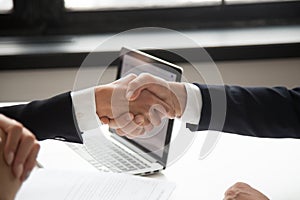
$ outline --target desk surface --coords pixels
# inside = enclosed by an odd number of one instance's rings
[[[171,181],[176,183],[177,187],[171,198],[173,200],[181,200],[185,198],[190,200],[203,199],[218,200],[223,199],[223,195],[227,188],[239,181],[245,182],[265,193],[270,199],[299,199],[300,195],[299,187],[300,183],[299,168],[300,170],[300,140],[288,139],[265,139],[233,135],[234,134],[222,134],[217,146],[209,156],[203,160],[198,159],[201,147],[207,132],[197,132],[198,135],[191,147],[182,158],[170,166],[161,173],[150,176],[152,178]],[[87,163],[76,163],[72,157],[77,157],[69,153],[63,142],[53,141],[43,141],[42,148],[39,159],[43,160],[47,160],[47,168],[52,168],[56,169],[62,167],[58,164],[60,159],[64,160],[68,156],[69,165],[63,167],[81,170],[86,170]]]
[[[270,139],[249,137],[223,133],[217,145],[210,155],[203,160],[198,160],[201,147],[207,133],[208,132],[194,132],[197,136],[194,142],[182,158],[160,173],[149,176],[152,178],[171,181],[176,183],[177,186],[170,200],[180,200],[184,199],[195,200],[205,199],[214,200],[218,200],[223,199],[223,195],[227,188],[237,182],[245,182],[258,189],[268,196],[271,199],[279,199],[298,200],[300,197],[300,177],[299,173],[300,165],[300,140],[292,139]],[[62,168],[81,170],[96,170],[88,167],[88,163],[82,161],[78,162],[77,155],[73,152],[62,142],[51,140],[41,141],[41,150],[38,160],[46,161],[47,168],[58,169],[64,169]],[[60,166],[60,161],[68,159],[69,164],[65,166]],[[0,106],[12,105],[12,103],[6,104],[0,102]]]

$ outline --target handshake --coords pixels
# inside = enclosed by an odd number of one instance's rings
[[[169,82],[146,73],[143,73],[138,76],[131,74],[123,78],[109,84],[99,86],[95,88],[96,112],[102,123],[107,124],[112,128],[116,130],[117,134],[131,138],[144,134],[146,132],[150,132],[155,126],[159,126],[163,118],[170,118],[181,117],[185,109],[187,96],[186,90],[183,83]]]
[[[94,89],[97,115],[101,121],[117,131],[119,135],[132,138],[143,134],[150,131],[156,126],[160,125],[162,119],[166,117],[169,118],[180,117],[185,109],[187,95],[185,87],[182,83],[169,82],[149,74],[142,74],[138,76],[131,74],[112,83],[98,86]],[[36,160],[40,147],[34,134],[20,123],[0,113],[0,199],[14,199],[15,195],[22,183],[30,174],[36,164]],[[32,103],[30,106],[26,105],[19,105],[22,107],[14,107],[3,109],[5,111],[23,108],[33,109]],[[54,109],[60,109],[59,104],[57,108],[55,102]],[[39,124],[35,122],[31,127],[35,127]],[[41,101],[33,104],[39,104],[39,109],[41,106]],[[53,105],[43,105],[50,108]],[[52,138],[51,135],[45,137]]]

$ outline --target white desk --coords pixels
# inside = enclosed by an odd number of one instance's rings
[[[229,134],[223,134],[216,147],[212,153],[205,160],[198,160],[201,145],[202,145],[206,132],[197,132],[198,136],[192,146],[188,151],[185,156],[162,172],[158,174],[150,176],[152,178],[174,181],[177,185],[176,189],[171,198],[173,200],[189,199],[190,200],[203,199],[218,200],[223,199],[223,195],[227,188],[239,181],[245,182],[265,193],[270,199],[281,199],[298,200],[300,196],[300,176],[299,172],[300,166],[300,140],[286,139],[265,139],[240,136]],[[46,164],[48,168],[61,168],[58,163],[60,159],[66,159],[70,160],[69,165],[63,167],[81,170],[86,169],[87,163],[80,163],[72,162],[72,156],[76,157],[77,155],[72,155],[68,150],[64,149],[65,145],[61,142],[53,141],[42,142],[42,148],[39,159],[44,161],[47,160]]]
[[[184,199],[193,200],[207,199],[212,200],[218,200],[223,199],[223,195],[227,188],[239,181],[245,182],[265,193],[271,199],[299,200],[300,196],[300,140],[288,139],[266,139],[233,135],[234,134],[223,134],[214,150],[206,159],[202,160],[198,159],[201,146],[204,140],[205,132],[197,132],[198,136],[191,147],[181,159],[169,167],[161,173],[150,176],[153,178],[174,181],[177,185],[176,189],[171,198],[173,200],[180,200]],[[63,168],[59,164],[60,160],[68,159],[75,162],[69,162],[69,165],[63,167],[81,170],[86,170],[87,163],[83,162],[76,162],[77,155],[67,148],[63,142],[53,141],[50,140],[41,142],[41,151],[39,156],[39,160],[46,161],[47,168]],[[0,103],[0,106],[11,105]]]

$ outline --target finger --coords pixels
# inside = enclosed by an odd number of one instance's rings
[[[223,200],[237,200],[235,198],[231,196],[227,196],[226,198],[225,196]]]
[[[127,134],[120,129],[117,129],[115,130],[118,135],[121,136],[125,136]]]
[[[19,140],[21,135],[23,126],[19,123],[18,122],[7,117],[2,114],[0,114],[0,127],[3,131],[3,132],[6,136],[6,140],[7,140],[4,145],[5,145],[4,150],[4,156],[6,161],[8,165],[11,165],[14,159],[16,148],[17,150],[18,142]]]
[[[139,125],[133,121],[131,121],[131,122],[122,128],[120,128],[116,129],[117,134],[121,136],[126,136],[131,134],[137,130],[138,129],[139,131],[140,127],[141,127],[143,126]],[[143,118],[144,120],[144,117],[140,115],[137,115],[135,118],[135,120],[139,121],[137,120],[140,116],[142,120]]]
[[[26,161],[25,160],[24,168],[24,172],[22,176],[21,177],[21,181],[22,181],[26,180],[29,176],[31,172],[35,166],[36,164],[36,160],[40,149],[40,145],[36,142],[35,143]]]
[[[165,110],[163,106],[159,105],[153,105],[151,108],[156,112],[157,116],[157,119],[158,117],[161,121],[165,118],[168,118],[173,119],[173,117],[170,117],[166,110]]]
[[[154,100],[153,105],[152,107],[156,110],[160,112],[160,115],[161,113],[163,117],[167,117],[171,119],[173,119],[176,115],[175,109],[173,108],[169,105],[157,97],[155,97]]]
[[[23,136],[22,136],[17,150],[15,155],[15,159],[13,165],[13,171],[15,175],[17,178],[21,178],[22,175],[24,171],[24,165],[35,143],[35,139],[34,135],[24,128]]]
[[[143,81],[140,76],[138,76],[138,77],[129,83],[127,89],[126,93],[126,97],[129,101],[133,101],[137,99],[137,98],[140,94],[142,90],[146,88],[146,85],[141,82]]]
[[[241,182],[238,182],[236,183],[229,188],[228,189],[225,193],[225,195],[237,195],[239,193],[240,189],[247,188],[251,188],[251,186],[245,183]]]
[[[135,90],[126,92],[126,96],[127,100],[132,101],[136,100],[139,96],[142,91],[142,90],[146,88],[146,86],[142,86],[144,87],[141,87]]]
[[[109,124],[110,120],[108,117],[100,117],[100,121],[104,124]]]
[[[128,85],[126,93],[126,98],[131,101],[135,100],[140,94],[143,89],[147,89],[147,84],[152,81],[151,80],[150,76],[147,76],[149,75],[144,73],[142,74],[141,74],[136,78],[129,83],[128,84]]]
[[[114,82],[116,84],[124,84],[128,85],[128,83],[132,81],[136,78],[137,78],[137,75],[136,75],[132,73],[130,74],[129,74],[124,77],[123,77],[120,79]]]
[[[150,122],[148,125],[144,126],[145,131],[148,132],[152,131],[154,127]]]
[[[154,107],[151,107],[149,113],[149,118],[151,119],[149,119],[152,125],[153,124],[155,126],[159,126],[161,123],[161,119],[159,113],[154,109],[152,108]]]
[[[134,117],[132,113],[127,113],[123,114],[119,117],[115,119],[110,119],[109,123],[108,124],[110,128],[117,129],[122,128],[126,126],[131,123]]]
[[[5,144],[6,136],[3,130],[0,128],[0,153],[4,151],[3,150]]]
[[[138,114],[134,117],[134,121],[137,125],[141,126],[144,125],[145,121],[145,119],[143,115]]]
[[[225,196],[230,196],[235,194],[235,185],[233,185],[227,189],[225,193]]]
[[[225,192],[225,196],[232,196],[236,194],[234,193],[236,193],[234,189],[229,189]]]
[[[16,121],[11,119],[7,117],[2,114],[0,114],[0,128],[5,132],[7,128],[8,128],[12,125],[16,124],[17,123]]]
[[[166,117],[170,114],[167,113],[171,111],[169,111],[167,112],[163,105],[158,104],[151,106],[154,107],[152,108],[156,110],[161,118],[161,119]],[[168,109],[170,109],[169,106]]]
[[[139,127],[133,131],[125,136],[128,137],[126,138],[132,139],[137,137],[145,133],[145,131],[143,127]]]
[[[116,133],[120,136],[125,136],[131,139],[135,137],[139,136],[145,133],[145,129],[143,127],[140,127],[136,128],[136,129],[129,133],[124,132],[122,129],[116,129]]]
[[[20,123],[14,122],[13,125],[9,126],[5,131],[7,136],[7,140],[5,145],[5,149],[4,152],[6,161],[8,165],[11,165],[13,163],[16,153],[18,147],[23,131],[23,127]]]
[[[123,132],[121,133],[125,133],[123,134],[127,135],[131,133],[136,130],[136,129],[140,127],[141,126],[137,125],[134,121],[131,121],[130,123],[125,126],[121,128],[116,128],[119,129]]]
[[[154,93],[157,92],[157,89],[151,87],[156,85],[159,86],[155,88],[157,88],[161,86],[168,88],[168,82],[158,77],[156,77],[148,73],[143,73],[139,75],[139,76],[129,83],[127,89],[126,94],[126,98],[131,101],[135,100],[140,94],[142,90],[146,89]],[[155,90],[155,91],[152,91],[152,89]]]

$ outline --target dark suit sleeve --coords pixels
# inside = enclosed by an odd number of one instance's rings
[[[69,92],[44,100],[36,101],[26,104],[0,108],[0,112],[6,116],[16,120],[20,122],[27,128],[35,134],[38,140],[51,139],[60,138],[72,142],[82,143],[81,133],[78,130],[76,122],[75,116],[73,116],[73,109],[71,97]]]
[[[191,126],[192,129],[201,130],[208,130],[208,129],[251,136],[275,138],[300,138],[300,88],[295,88],[291,90],[283,87],[266,88],[262,87],[256,88],[249,88],[234,86],[209,86],[196,84],[200,89],[202,97],[203,103],[201,114],[201,118],[199,124],[196,128]],[[212,114],[212,108],[213,102],[211,96],[216,97],[220,96],[225,92],[226,101],[225,120],[213,119]],[[217,110],[223,111],[218,105],[214,105]],[[218,123],[221,123],[221,129]]]

